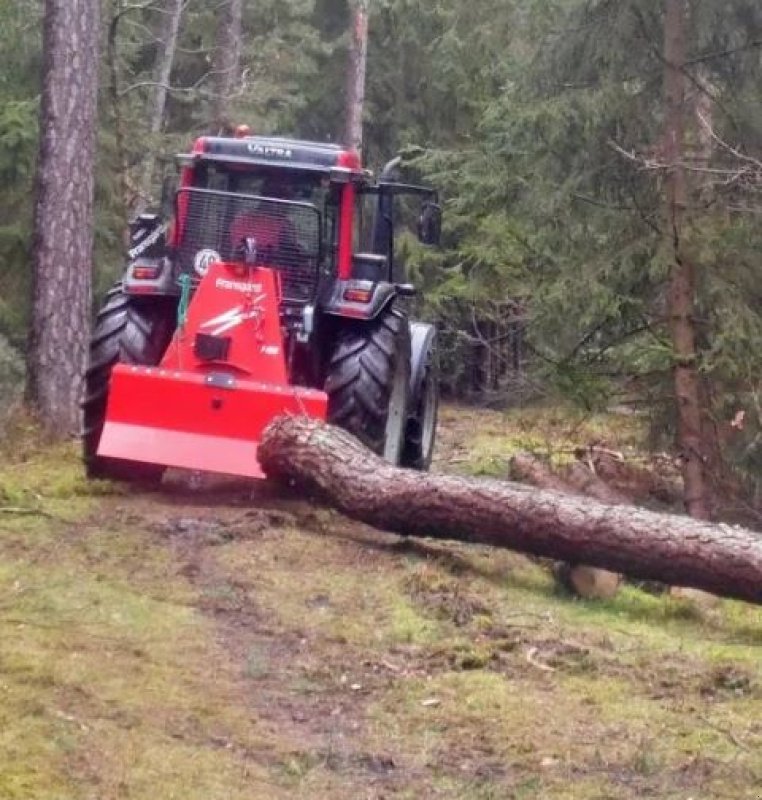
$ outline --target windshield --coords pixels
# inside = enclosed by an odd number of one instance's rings
[[[275,169],[206,162],[196,166],[194,187],[232,193],[252,195],[312,204],[321,214],[323,221],[322,239],[329,250],[336,244],[336,225],[339,203],[339,187],[331,184],[327,176],[301,170]]]
[[[326,175],[303,170],[254,166],[216,162],[202,162],[195,167],[193,185],[198,188],[312,204],[320,214],[321,220],[322,259],[321,270],[329,274],[335,270],[335,261],[338,248],[338,230],[340,187],[332,183]]]

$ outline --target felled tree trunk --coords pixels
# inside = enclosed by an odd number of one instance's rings
[[[688,518],[658,514],[642,509],[601,504],[591,500],[535,489],[510,482],[428,474],[392,468],[345,432],[308,418],[278,417],[265,431],[258,455],[268,476],[320,492],[329,502],[348,516],[396,533],[482,543],[559,560],[584,563],[641,578],[694,587],[756,603],[762,603],[762,536],[737,527],[714,525]]]
[[[525,452],[518,452],[510,460],[511,477],[523,483],[527,483],[535,487],[546,490],[567,493],[571,491],[567,484],[555,474],[539,459]]]
[[[565,478],[572,490],[605,504],[610,505],[626,505],[631,504],[630,500],[599,477],[589,468],[578,460],[570,466],[566,473]]]
[[[520,480],[538,488],[572,494],[581,494],[615,506],[627,502],[618,492],[604,483],[580,462],[575,463],[568,472],[568,482],[561,480],[540,460],[527,453],[518,453],[511,460],[512,474]],[[571,592],[586,599],[610,599],[617,594],[622,579],[618,573],[585,564],[573,564],[566,562],[556,562],[553,568],[553,574],[557,581]]]

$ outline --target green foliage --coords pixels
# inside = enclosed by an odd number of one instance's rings
[[[534,377],[545,390],[553,389],[587,407],[598,407],[628,378],[657,412],[653,419],[662,436],[670,431],[672,415],[660,411],[671,406],[669,378],[672,359],[666,320],[668,262],[662,218],[661,171],[645,168],[648,160],[659,162],[663,120],[662,18],[650,2],[524,3],[519,13],[505,6],[498,16],[516,21],[503,38],[503,55],[469,85],[477,99],[468,143],[455,138],[431,148],[417,164],[447,196],[446,250],[438,259],[412,252],[412,268],[428,284],[428,311],[445,325],[467,331],[472,318],[484,328],[504,317],[507,301],[518,301],[524,309],[528,344],[535,357]],[[746,412],[747,428],[730,453],[751,472],[759,469],[759,349],[762,342],[758,272],[760,247],[757,196],[732,171],[752,165],[742,155],[762,152],[762,116],[750,97],[762,77],[757,48],[762,19],[758,6],[739,0],[721,13],[712,3],[693,3],[689,47],[692,104],[703,101],[713,129],[705,167],[690,173],[688,220],[684,244],[698,271],[702,373],[709,387],[718,424],[728,421],[739,408]],[[689,116],[687,134],[690,157],[700,158],[707,128]],[[463,31],[472,49],[485,53],[483,30]]]
[[[669,376],[672,359],[665,314],[669,261],[662,222],[662,172],[643,165],[660,159],[663,119],[662,7],[645,0],[486,0],[477,4],[448,0],[376,0],[371,4],[365,116],[365,160],[375,169],[405,148],[409,167],[442,190],[446,208],[443,251],[432,251],[403,236],[397,247],[425,298],[422,311],[440,324],[447,389],[461,394],[486,381],[483,356],[492,347],[499,358],[487,381],[498,396],[510,392],[559,393],[593,409],[621,393],[622,381],[654,410],[655,428],[671,431]],[[757,354],[762,343],[758,271],[762,240],[753,161],[762,151],[762,111],[758,102],[762,8],[751,0],[701,1],[690,5],[689,49],[690,105],[704,96],[713,131],[707,157],[713,173],[692,172],[687,242],[698,273],[702,371],[720,424],[744,409],[747,427],[729,445],[729,454],[751,474],[759,469],[760,387]],[[211,67],[220,7],[193,0],[185,5],[161,133],[150,134],[150,117],[165,14],[157,3],[131,4],[103,2],[105,28],[96,195],[96,289],[100,293],[122,270],[124,227],[148,158],[161,158],[151,192],[155,198],[170,155],[186,149],[194,137],[208,130],[214,86]],[[241,81],[231,103],[231,117],[262,131],[337,141],[342,132],[349,15],[347,0],[263,0],[244,4]],[[38,2],[19,0],[0,8],[0,331],[16,348],[22,347],[26,328],[40,46]],[[699,159],[708,142],[705,128],[689,118],[689,157]],[[501,347],[513,336],[529,367],[516,378]]]
[[[39,10],[37,4],[25,0],[4,7],[0,13],[0,265],[0,337],[3,341],[0,357],[0,403],[8,401],[19,378],[19,357],[17,352],[26,337],[27,309],[26,299],[29,289],[29,269],[28,260],[30,248],[34,167],[37,146],[38,66],[40,56],[37,42]]]

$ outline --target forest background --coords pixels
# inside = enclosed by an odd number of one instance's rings
[[[434,253],[401,241],[414,282],[422,288],[422,314],[439,322],[443,345],[443,387],[451,396],[501,404],[563,398],[589,410],[620,404],[649,416],[652,448],[670,447],[678,458],[697,461],[715,492],[729,481],[741,488],[751,514],[762,502],[762,388],[759,353],[762,336],[762,201],[762,7],[750,0],[652,3],[645,0],[482,0],[467,5],[456,0],[260,0],[123,2],[103,0],[102,16],[94,270],[95,303],[122,270],[125,221],[139,209],[157,205],[173,153],[185,151],[194,137],[229,123],[247,122],[254,131],[336,141],[343,137],[352,17],[367,6],[369,33],[364,118],[364,160],[374,170],[400,151],[411,169],[442,190],[446,215],[444,247]],[[15,0],[0,7],[0,402],[10,406],[23,386],[31,305],[34,185],[38,143],[43,7],[35,0]],[[700,438],[695,445],[680,434],[681,394],[674,377],[682,372],[693,377],[700,404]],[[693,340],[681,351],[675,332],[675,275],[687,282],[692,307],[682,315]],[[681,7],[682,47],[678,65],[669,56],[669,9]]]

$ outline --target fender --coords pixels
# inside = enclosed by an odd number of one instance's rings
[[[155,214],[141,214],[130,222],[130,246],[127,252],[129,263],[123,279],[123,292],[132,295],[146,295],[175,296],[179,294],[175,281],[173,266],[169,256],[167,241],[168,224]]]
[[[368,321],[376,318],[400,293],[398,285],[387,282],[375,282],[364,280],[351,279],[349,280],[338,280],[332,283],[326,297],[322,300],[320,307],[324,313],[331,316]]]
[[[423,384],[426,368],[426,357],[432,346],[436,351],[437,333],[436,327],[428,323],[416,322],[410,322],[411,346],[411,359],[410,392],[411,404],[414,406],[420,394]]]
[[[122,287],[125,294],[135,295],[179,296],[179,291],[172,263],[170,259],[166,257],[157,258],[139,257],[129,264],[122,281]]]

